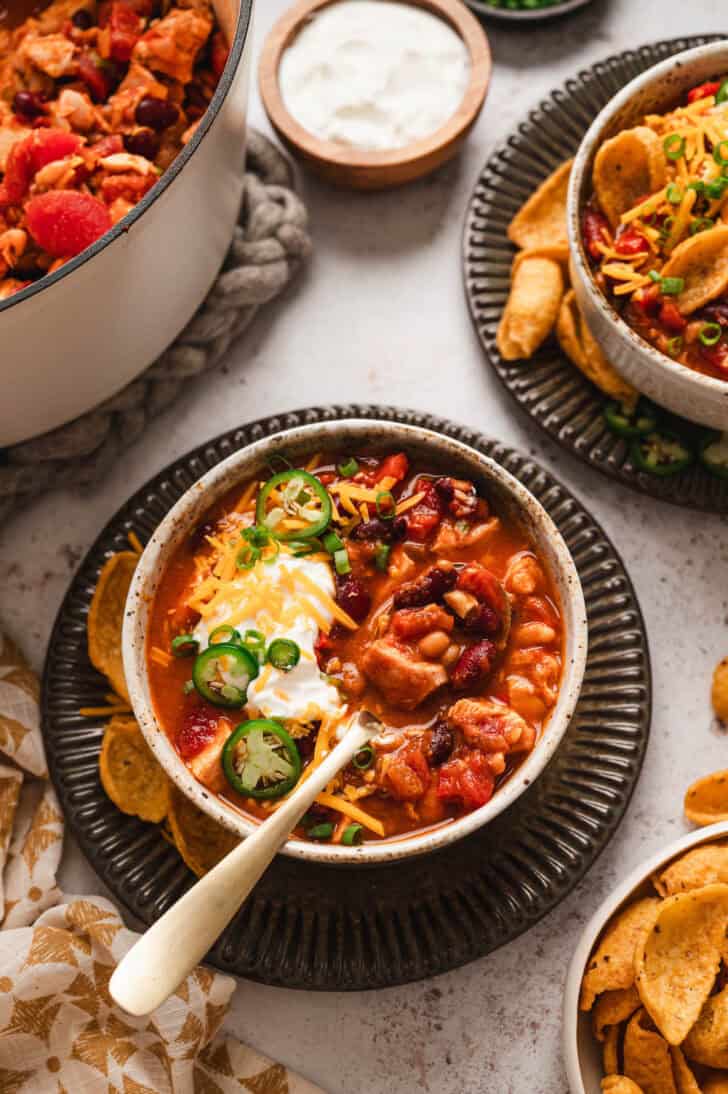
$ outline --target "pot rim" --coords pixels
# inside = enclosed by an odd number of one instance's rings
[[[626,84],[602,109],[595,117],[581,141],[572,165],[567,196],[567,228],[572,276],[576,273],[592,304],[613,327],[622,339],[651,368],[656,368],[669,375],[682,384],[689,383],[702,390],[707,395],[725,400],[728,396],[728,382],[696,371],[674,360],[651,345],[627,324],[596,285],[584,248],[581,232],[581,214],[583,207],[581,194],[585,173],[591,166],[604,131],[617,113],[644,87],[660,80],[675,69],[714,55],[723,57],[728,65],[728,42],[722,40],[687,49],[652,66]]]
[[[230,455],[186,490],[160,523],[147,544],[136,569],[126,603],[122,643],[125,674],[133,710],[151,750],[180,790],[216,821],[243,838],[256,830],[258,824],[229,806],[198,782],[177,754],[157,720],[149,694],[146,658],[146,616],[159,578],[175,545],[215,499],[231,487],[231,477],[243,478],[270,453],[285,444],[321,447],[320,434],[326,431],[329,443],[335,444],[337,432],[356,437],[384,437],[406,448],[408,442],[432,447],[441,458],[449,456],[477,464],[479,477],[494,484],[526,521],[538,547],[549,559],[551,574],[558,587],[566,630],[566,648],[558,701],[535,750],[485,806],[457,820],[408,837],[368,843],[355,847],[320,845],[297,839],[288,840],[280,852],[294,858],[326,864],[385,863],[434,851],[476,831],[513,803],[541,773],[561,742],[576,707],[585,670],[588,633],[583,592],[573,559],[555,524],[532,494],[502,466],[465,444],[422,427],[379,420],[354,418],[334,423],[316,423],[284,430]]]
[[[226,65],[212,98],[193,136],[154,185],[133,208],[107,232],[86,249],[51,274],[46,275],[0,302],[0,314],[38,295],[78,269],[130,230],[143,215],[169,187],[189,161],[208,133],[219,112],[232,86],[250,30],[253,0],[240,0],[235,34]]]
[[[584,1084],[579,1048],[579,1032],[580,1020],[579,999],[582,978],[594,946],[610,919],[649,878],[657,870],[681,853],[700,845],[728,835],[728,821],[721,821],[685,834],[669,843],[635,867],[598,907],[582,932],[569,965],[564,992],[562,1019],[562,1043],[569,1087],[572,1094],[598,1094],[598,1090],[588,1091]]]

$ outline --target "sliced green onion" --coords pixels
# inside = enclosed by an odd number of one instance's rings
[[[724,80],[721,84],[715,97],[715,103],[720,104],[728,102],[728,80]]]
[[[247,629],[242,639],[242,644],[262,663],[265,659],[265,652],[266,642],[265,637],[260,631],[252,629]]]
[[[667,345],[668,353],[673,357],[678,355],[682,351],[684,343],[683,336],[677,335],[668,340]]]
[[[220,643],[233,644],[241,644],[242,642],[239,632],[230,625],[223,624],[215,628],[209,635],[208,644],[212,645]]]
[[[664,220],[661,226],[660,231],[661,238],[666,239],[673,227],[675,222],[675,217],[669,214]]]
[[[351,823],[344,831],[341,841],[345,846],[352,846],[361,842],[361,833],[363,830],[361,825],[357,823]]]
[[[195,655],[199,652],[199,641],[191,634],[186,633],[176,636],[171,643],[171,649],[174,656],[179,657]]]
[[[323,543],[316,537],[305,540],[293,540],[288,542],[288,546],[294,557],[304,557],[323,549]]]
[[[706,187],[706,183],[700,180],[696,180],[687,184],[687,189],[695,191],[698,195],[705,193]]]
[[[323,840],[329,839],[333,834],[334,830],[334,826],[331,822],[326,822],[315,825],[307,830],[307,834],[309,838]]]
[[[663,149],[667,158],[673,161],[679,160],[684,154],[686,146],[686,139],[677,133],[672,133],[665,137],[663,141]]]
[[[377,494],[375,499],[377,515],[384,520],[391,520],[395,518],[396,503],[391,491],[382,491]]]
[[[716,163],[722,167],[724,166],[728,166],[728,140],[722,140],[713,148],[713,158]]]
[[[693,236],[703,231],[714,227],[715,221],[709,217],[700,217],[693,220],[690,227],[690,235]]]
[[[323,537],[323,547],[328,553],[333,555],[338,551],[344,549],[344,544],[340,537],[335,532],[331,532]]]
[[[360,770],[365,770],[372,766],[375,756],[373,747],[370,745],[366,745],[354,755],[352,762],[355,767]]]
[[[375,567],[382,572],[387,572],[389,563],[389,558],[391,550],[390,545],[380,544],[376,549],[374,557]]]
[[[662,280],[661,276],[658,271],[653,269],[648,272],[649,277],[653,282],[658,283]]]
[[[666,295],[678,295],[684,290],[685,282],[683,278],[679,277],[668,277],[666,278],[661,278],[661,292]]]
[[[195,690],[194,680],[188,679],[183,685],[182,689],[185,696]]]
[[[717,200],[722,198],[726,188],[728,185],[728,178],[721,178],[712,181],[706,185],[705,192],[708,197],[714,200]]]
[[[261,556],[261,549],[249,542],[244,542],[236,557],[236,568],[244,570],[249,570],[253,568]]]
[[[336,571],[338,575],[345,576],[351,572],[351,566],[347,550],[344,548],[334,552],[333,558]]]
[[[673,182],[671,182],[666,189],[666,196],[668,203],[676,205],[682,201],[683,196],[683,192],[679,185]]]
[[[359,467],[357,460],[352,457],[336,466],[341,477],[350,478],[357,474]]]
[[[715,345],[719,342],[722,335],[722,328],[719,323],[709,322],[704,324],[699,333],[699,338],[702,344],[709,347]]]
[[[297,665],[300,660],[301,652],[297,643],[289,639],[275,639],[268,648],[267,655],[267,660],[275,668],[284,672],[289,672]]]

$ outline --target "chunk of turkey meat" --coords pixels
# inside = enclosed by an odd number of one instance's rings
[[[447,673],[442,665],[414,658],[410,653],[383,639],[378,639],[367,648],[361,659],[361,668],[373,685],[379,689],[390,704],[405,710],[413,710],[431,694],[447,682]]]
[[[535,741],[535,730],[520,715],[504,704],[490,700],[480,699],[460,699],[450,708],[447,714],[448,725],[462,733],[466,743],[486,753],[530,751]]]

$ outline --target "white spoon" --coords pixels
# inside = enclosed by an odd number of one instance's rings
[[[329,755],[274,813],[201,879],[145,933],[120,962],[110,980],[109,989],[116,1004],[137,1017],[148,1014],[164,1002],[203,958],[240,907],[302,816],[335,775],[381,730],[381,725],[369,712],[360,712],[352,721],[344,736]]]

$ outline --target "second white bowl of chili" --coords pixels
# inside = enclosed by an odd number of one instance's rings
[[[353,420],[288,429],[230,456],[191,487],[163,519],[140,558],[127,603],[123,642],[125,674],[135,715],[151,748],[177,787],[214,819],[243,838],[321,758],[357,709],[368,708],[382,721],[382,733],[320,798],[285,846],[284,854],[320,862],[384,862],[431,851],[467,835],[503,811],[536,779],[556,750],[573,714],[583,678],[587,643],[585,604],[576,568],[561,535],[536,498],[498,464],[461,443],[418,427],[382,421]]]

